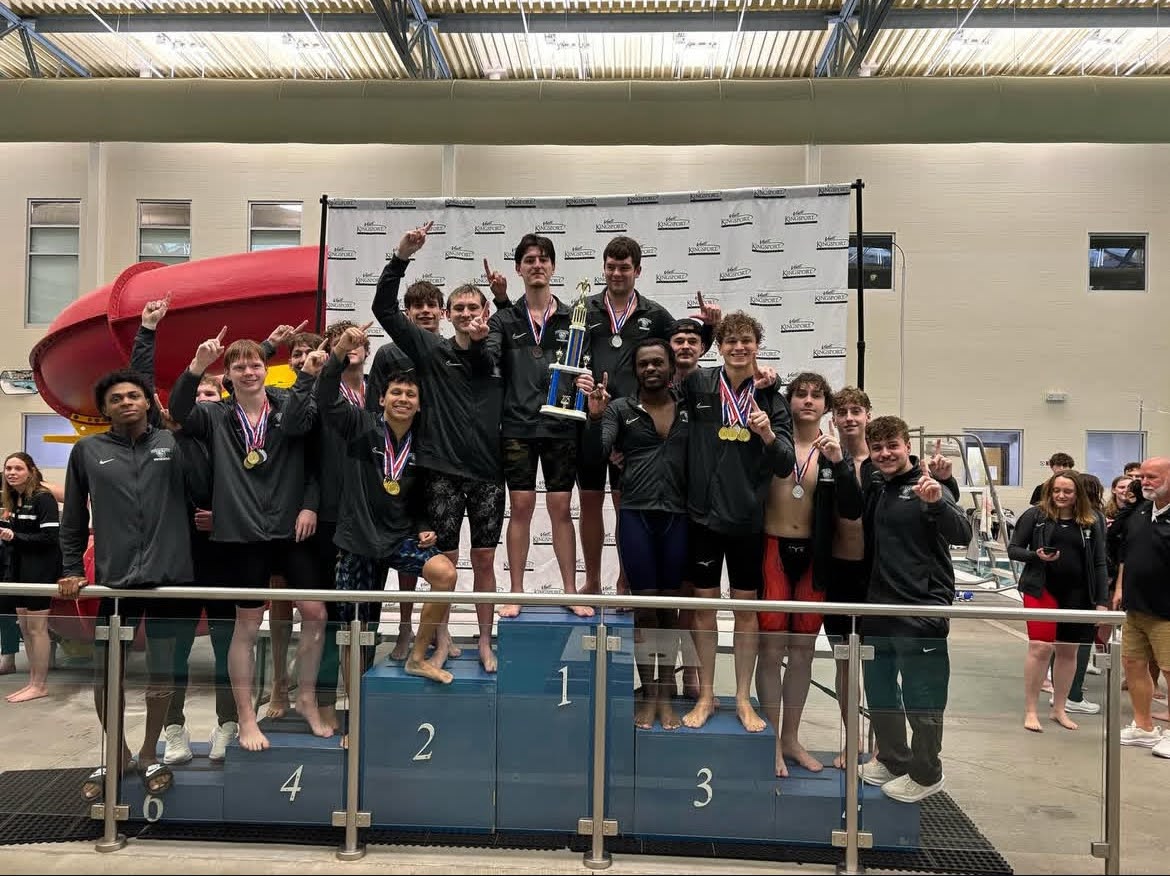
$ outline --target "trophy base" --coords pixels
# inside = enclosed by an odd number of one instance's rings
[[[584,422],[586,418],[585,412],[572,408],[567,409],[546,404],[541,406],[540,413],[548,415],[563,418],[576,420]]]

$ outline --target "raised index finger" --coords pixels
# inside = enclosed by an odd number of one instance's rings
[[[222,344],[228,330],[228,326],[224,325],[216,337],[216,341],[221,344]]]
[[[704,307],[705,305],[703,298],[702,292],[698,290],[697,295],[697,301],[700,308]]]
[[[362,326],[359,327],[362,332],[366,333],[373,324],[373,319]]]
[[[434,224],[434,220],[430,220],[418,229],[424,234],[430,231]]]
[[[942,443],[941,438],[936,438],[935,443],[934,451],[934,455],[937,456],[941,455],[941,451]]]
[[[317,351],[325,351],[328,343],[328,339],[323,339],[319,345],[314,349]]]
[[[307,326],[309,321],[306,319],[301,322],[297,327],[292,330],[292,334],[298,334],[304,331]]]

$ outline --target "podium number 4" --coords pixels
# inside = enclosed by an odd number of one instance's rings
[[[417,729],[417,732],[424,732],[428,733],[426,741],[412,759],[414,761],[429,761],[434,753],[427,750],[434,738],[435,734],[435,727],[429,723],[421,723]]]
[[[299,765],[280,788],[280,792],[289,794],[289,803],[294,803],[297,795],[301,790],[301,781],[303,770],[303,765]]]
[[[708,805],[711,801],[713,797],[713,790],[710,784],[713,777],[712,771],[708,768],[704,767],[698,771],[697,775],[702,779],[698,784],[697,788],[706,791],[706,798],[701,801],[697,800],[692,801],[692,805],[696,808],[702,808]]]

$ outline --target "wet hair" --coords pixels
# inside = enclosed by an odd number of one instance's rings
[[[866,443],[885,442],[899,438],[909,445],[909,429],[907,423],[899,417],[887,415],[874,419],[866,426]]]
[[[633,349],[631,356],[631,368],[634,374],[637,375],[637,364],[638,356],[641,350],[654,347],[663,349],[672,375],[676,365],[674,352],[668,341],[655,337],[648,337],[637,342]]]
[[[862,390],[851,386],[847,386],[836,392],[833,398],[834,410],[856,406],[862,407],[868,413],[873,409],[868,395]]]
[[[421,397],[421,387],[417,374],[412,370],[405,370],[397,369],[390,372],[385,381],[385,387],[382,391],[383,398],[391,385],[396,384],[411,385],[420,391]]]
[[[470,283],[459,285],[448,295],[445,306],[447,311],[450,311],[453,302],[456,297],[467,295],[478,295],[482,306],[486,310],[488,306],[488,300],[486,296],[480,288]]]
[[[618,261],[630,258],[635,270],[641,266],[642,250],[638,242],[629,236],[620,235],[613,238],[606,246],[603,252],[603,262],[611,258]]]
[[[223,355],[225,374],[236,362],[253,357],[266,364],[266,360],[263,349],[259,343],[250,339],[239,339],[229,345]]]
[[[420,280],[411,284],[407,289],[403,300],[404,306],[408,309],[419,307],[429,304],[441,309],[444,305],[441,291],[434,283],[424,280]]]
[[[757,345],[763,341],[764,331],[762,324],[756,319],[741,310],[725,315],[715,329],[715,342],[720,345],[726,337],[750,333],[754,335]]]
[[[1049,466],[1059,465],[1069,469],[1075,468],[1075,461],[1069,454],[1061,452],[1053,453],[1048,462]]]
[[[1067,479],[1074,485],[1075,493],[1073,515],[1077,523],[1082,526],[1091,526],[1095,521],[1094,507],[1090,499],[1089,490],[1086,484],[1085,476],[1074,470],[1070,469],[1053,475],[1043,484],[1039,504],[1040,513],[1050,519],[1058,519],[1059,513],[1051,496],[1056,479]]]
[[[514,254],[515,266],[519,266],[527,250],[533,247],[538,248],[542,254],[555,264],[556,260],[555,246],[549,238],[534,233],[530,233],[523,236],[517,245]]]
[[[10,513],[14,513],[20,496],[30,498],[40,492],[47,492],[42,483],[42,474],[31,456],[23,452],[15,452],[7,455],[4,461],[6,467],[8,461],[14,458],[20,459],[25,465],[29,472],[29,478],[24,488],[19,493],[4,479],[2,487],[2,504],[4,509]]]
[[[94,388],[94,397],[98,411],[104,416],[105,402],[106,396],[111,388],[119,383],[131,383],[138,386],[151,404],[152,394],[148,385],[149,381],[139,372],[128,369],[121,369],[107,374],[98,379]]]
[[[315,349],[319,346],[324,339],[322,336],[311,332],[302,332],[294,335],[289,343],[289,347],[290,351],[299,346],[307,346],[310,350]]]
[[[813,372],[801,372],[791,379],[786,388],[786,399],[790,404],[796,391],[802,386],[808,386],[815,390],[820,390],[824,396],[826,412],[831,412],[834,408],[835,399],[832,391],[826,379],[820,374]]]

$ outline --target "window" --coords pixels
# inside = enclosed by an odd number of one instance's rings
[[[1123,473],[1125,463],[1139,461],[1145,459],[1145,432],[1131,431],[1087,431],[1086,436],[1086,462],[1083,471],[1096,475],[1107,488],[1114,477]]]
[[[79,284],[80,200],[30,200],[28,204],[28,219],[26,324],[48,324],[71,302],[78,297]]]
[[[166,264],[177,264],[189,261],[191,254],[191,203],[187,201],[140,201],[138,205],[139,245],[138,260],[160,262]]]
[[[31,414],[24,414],[23,431],[23,448],[33,459],[39,468],[66,468],[73,444],[45,440],[51,436],[76,436],[76,431],[67,419],[56,414]]]
[[[249,202],[249,251],[267,250],[298,246],[300,245],[303,206],[302,202]]]
[[[1147,234],[1090,234],[1089,243],[1089,291],[1146,291],[1146,265],[1145,261]]]
[[[992,430],[966,428],[965,432],[977,436],[983,444],[987,462],[987,472],[985,472],[980,455],[978,442],[967,439],[965,453],[973,485],[985,485],[989,471],[992,484],[999,486],[1020,486],[1020,471],[1022,432],[1018,430]]]
[[[865,243],[862,264],[865,272],[864,281],[866,289],[893,289],[893,267],[894,235],[890,233],[868,233],[864,233]],[[857,236],[851,233],[848,260],[848,282],[850,290],[857,287]]]

